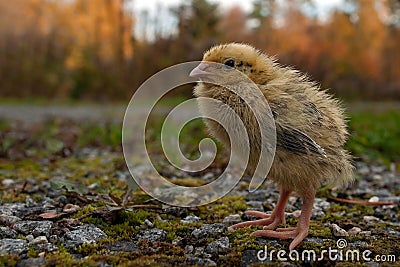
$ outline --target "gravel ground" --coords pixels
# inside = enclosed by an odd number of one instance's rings
[[[102,240],[108,242],[100,242],[103,256],[126,252],[135,253],[139,256],[157,253],[157,245],[166,243],[182,251],[180,264],[204,266],[236,265],[224,262],[224,257],[235,249],[231,242],[240,243],[240,239],[235,239],[228,227],[235,223],[251,219],[242,212],[235,214],[227,214],[223,219],[212,222],[208,219],[203,219],[202,213],[194,213],[185,208],[163,206],[159,212],[169,215],[164,219],[151,216],[137,226],[138,230],[126,240],[110,241],[103,224],[87,223],[73,215],[85,207],[79,200],[79,195],[66,195],[64,191],[53,187],[49,181],[32,178],[25,182],[24,188],[29,188],[24,202],[3,203],[0,207],[0,255],[18,255],[18,266],[41,265],[53,265],[47,256],[66,249],[74,259],[78,260],[87,256],[86,252],[80,253],[79,247],[89,244],[96,245]],[[363,250],[367,248],[373,251],[374,240],[384,239],[389,240],[400,240],[400,220],[398,216],[399,210],[400,196],[394,193],[400,191],[400,175],[392,172],[383,166],[369,166],[363,163],[357,163],[357,173],[360,178],[349,189],[332,193],[340,198],[391,202],[395,204],[372,207],[369,213],[353,211],[351,215],[347,209],[338,209],[338,205],[352,206],[335,202],[322,196],[316,197],[312,218],[318,225],[311,225],[313,230],[303,243],[310,247],[315,246],[319,247],[329,244],[335,244],[340,237],[347,240],[347,247]],[[244,197],[246,208],[270,212],[279,197],[274,185],[266,186],[251,194],[240,185],[229,195]],[[254,263],[263,263],[257,257],[258,250],[253,248],[265,245],[277,249],[287,249],[288,242],[274,239],[256,238],[253,244],[241,244],[241,251],[237,256],[241,266],[249,266]],[[177,218],[181,225],[191,225],[188,233],[176,234],[172,239],[168,237],[168,231],[157,227],[157,220],[165,224],[175,223]],[[286,211],[286,218],[295,220],[299,215],[298,211],[301,207],[301,200],[294,194],[290,199]],[[6,191],[17,190],[23,181],[16,179],[1,179],[2,186]],[[319,226],[330,230],[329,234],[320,235],[316,234]],[[44,197],[39,201],[34,201],[30,196],[40,192]],[[389,252],[399,258],[400,254],[398,246]],[[323,221],[328,212],[337,221]],[[145,241],[147,250],[142,249]],[[178,264],[172,260],[171,265]]]
[[[266,184],[254,193],[247,192],[248,182],[245,178],[227,197],[209,205],[193,209],[168,206],[153,200],[141,193],[127,194],[127,180],[129,176],[120,151],[113,151],[107,148],[84,148],[75,150],[68,157],[58,155],[50,160],[38,159],[27,159],[16,163],[7,159],[0,159],[0,266],[212,266],[249,266],[264,263],[272,263],[283,266],[322,265],[330,266],[352,264],[345,260],[334,261],[326,255],[320,260],[306,260],[282,262],[276,259],[262,259],[263,250],[288,250],[290,241],[250,236],[253,229],[231,231],[229,225],[252,219],[243,212],[248,209],[271,212],[279,196],[277,189],[273,184]],[[396,259],[386,264],[400,266],[400,209],[400,174],[381,164],[357,162],[357,180],[345,190],[320,190],[315,201],[309,235],[299,247],[299,251],[314,249],[318,253],[330,247],[337,249],[340,241],[345,243],[344,250],[371,251],[371,261],[360,259],[361,264],[367,266],[379,266],[375,256],[393,255]],[[0,118],[22,121],[27,124],[51,116],[57,116],[78,121],[112,119],[120,122],[125,107],[117,106],[108,108],[36,107],[14,108],[10,106],[0,106]],[[297,221],[302,200],[294,193],[290,198],[286,210],[287,223],[293,227]],[[361,200],[369,202],[390,202],[390,204],[372,206],[348,204],[342,200]],[[207,182],[213,179],[216,172],[211,170],[191,178]],[[169,177],[188,178],[186,174],[166,170],[162,173]]]

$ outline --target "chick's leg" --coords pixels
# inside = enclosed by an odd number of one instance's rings
[[[290,195],[291,190],[282,188],[280,191],[280,196],[276,206],[271,214],[267,214],[262,212],[256,211],[246,211],[247,215],[253,216],[261,218],[261,219],[253,221],[244,222],[231,226],[231,228],[235,229],[250,226],[264,226],[264,229],[275,229],[281,222],[284,224],[286,223],[285,219],[284,212],[285,207]]]
[[[275,231],[269,230],[259,230],[254,232],[253,235],[268,237],[284,239],[289,239],[293,238],[294,239],[291,243],[289,247],[290,250],[293,250],[297,245],[301,243],[304,238],[308,235],[308,231],[310,222],[310,218],[312,214],[313,203],[315,196],[315,190],[309,190],[311,191],[300,194],[303,200],[303,203],[300,216],[297,227],[289,228],[279,228]]]

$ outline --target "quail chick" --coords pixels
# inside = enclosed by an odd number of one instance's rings
[[[343,110],[338,101],[319,88],[318,84],[309,80],[307,76],[289,67],[281,66],[272,58],[249,45],[234,43],[216,46],[205,52],[202,62],[191,73],[191,77],[203,78],[213,75],[213,65],[207,62],[220,63],[240,71],[254,82],[268,102],[275,121],[277,145],[275,155],[268,177],[280,187],[280,197],[272,213],[268,214],[256,211],[246,211],[248,215],[259,217],[259,220],[240,223],[231,227],[235,229],[248,226],[263,226],[263,230],[254,231],[253,235],[284,239],[293,239],[288,249],[293,250],[308,234],[309,227],[316,190],[325,181],[332,185],[339,186],[347,185],[352,179],[353,167],[351,163],[351,156],[343,147],[348,136]],[[248,119],[253,116],[245,103],[232,100],[237,98],[226,97],[226,90],[220,86],[205,82],[200,82],[194,89],[195,97],[207,97],[222,101],[233,109],[241,118],[248,132],[257,132],[257,127],[253,119]],[[284,209],[292,191],[299,193],[303,202],[297,227],[276,229],[280,223],[285,224]],[[230,142],[228,136],[221,125],[209,119],[205,120],[209,132],[225,145],[229,147]],[[257,134],[249,135],[250,153],[248,170],[254,170],[254,163],[259,158],[260,144]],[[203,107],[203,112],[207,113],[207,109]]]

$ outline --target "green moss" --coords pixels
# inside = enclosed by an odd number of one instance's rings
[[[97,207],[96,207],[91,204],[89,204],[82,208],[82,209],[72,216],[70,217],[75,218],[79,218],[85,215],[92,213],[96,210],[97,210]]]
[[[214,203],[204,206],[199,207],[201,212],[200,216],[203,220],[208,221],[217,222],[215,221],[220,221],[227,216],[232,214],[236,214],[246,210],[247,206],[245,201],[243,197],[237,196],[225,196]]]
[[[33,246],[32,246],[30,247],[29,247],[27,256],[31,258],[36,258],[38,256],[39,252],[35,250]]]
[[[137,231],[133,225],[130,225],[130,222],[126,221],[120,224],[110,225],[103,226],[102,229],[107,235],[110,239],[110,240],[121,241],[132,240],[137,232]]]
[[[19,260],[20,259],[19,256],[15,255],[0,255],[0,266],[9,267],[13,267],[17,265],[17,263]]]
[[[119,214],[119,220],[121,221],[128,222],[130,226],[131,225],[134,226],[143,224],[146,219],[150,218],[151,213],[149,211],[142,209],[137,209],[131,212],[127,211],[121,211]]]

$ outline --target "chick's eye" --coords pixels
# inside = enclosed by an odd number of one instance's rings
[[[234,68],[235,64],[235,61],[231,59],[229,60],[228,60],[224,63],[225,65],[230,67],[233,68]]]

